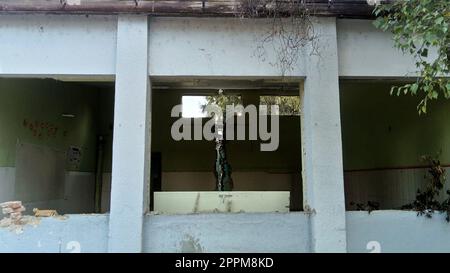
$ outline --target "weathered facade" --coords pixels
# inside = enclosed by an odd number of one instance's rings
[[[13,118],[16,123],[9,136],[0,131],[0,145],[14,147],[0,155],[3,166],[0,170],[0,201],[10,201],[34,186],[17,182],[28,175],[18,170],[23,158],[41,153],[27,143],[64,149],[73,144],[92,156],[73,168],[63,167],[65,188],[42,193],[41,199],[33,197],[27,207],[61,208],[71,213],[93,212],[95,176],[96,134],[110,133],[111,150],[106,147],[104,169],[100,171],[103,188],[102,208],[109,207],[104,214],[70,214],[60,217],[35,219],[24,227],[0,228],[0,252],[343,252],[450,251],[450,227],[439,214],[432,219],[417,218],[414,211],[379,210],[373,213],[349,211],[349,202],[380,198],[387,204],[383,209],[397,208],[395,192],[408,201],[417,189],[407,185],[391,187],[385,183],[387,194],[381,197],[378,179],[395,183],[403,178],[420,181],[424,168],[403,168],[395,175],[395,165],[415,165],[415,155],[443,148],[446,163],[449,150],[435,139],[429,151],[415,150],[398,161],[376,161],[375,154],[384,150],[366,142],[392,139],[385,130],[401,135],[404,123],[397,119],[387,125],[379,115],[371,116],[385,102],[385,111],[391,111],[389,96],[381,96],[369,90],[388,90],[391,83],[411,80],[415,70],[413,60],[393,48],[390,35],[374,28],[370,16],[371,8],[363,1],[311,1],[315,11],[311,19],[316,35],[315,48],[320,54],[310,54],[313,44],[305,45],[294,68],[282,74],[276,65],[278,45],[267,47],[264,60],[254,54],[271,21],[266,18],[236,18],[236,1],[149,1],[58,1],[42,1],[31,5],[25,1],[0,1],[0,98],[5,93],[4,119],[2,125],[6,128]],[[300,97],[301,117],[292,119],[299,129],[285,129],[297,138],[297,142],[280,151],[279,159],[270,159],[273,181],[287,180],[284,190],[298,186],[299,195],[291,194],[291,212],[194,213],[185,215],[159,215],[150,212],[151,150],[176,144],[164,142],[165,122],[154,109],[162,109],[172,94],[191,94],[194,90],[237,89],[244,99],[251,100],[257,86],[263,90],[288,86]],[[163,153],[163,166],[163,178],[176,189],[177,181],[191,179],[201,192],[200,177],[209,177],[198,157],[187,157],[203,148],[192,147],[177,154]],[[33,111],[14,112],[16,107],[6,108],[8,104],[24,105],[43,96],[55,101],[56,115],[77,113],[72,121],[53,119],[56,141],[29,135],[29,125],[47,110],[44,102]],[[269,179],[269,175],[257,168],[242,154],[236,153],[237,177],[247,180]],[[291,166],[302,177],[288,176],[287,162],[297,162]],[[371,98],[368,106],[357,107],[358,96]],[[380,125],[375,135],[364,126],[367,122]],[[407,101],[411,116],[416,114],[413,101]],[[293,211],[292,198],[298,198],[299,210]],[[16,90],[17,99],[11,99],[14,95],[6,95],[7,90]],[[443,139],[450,137],[446,131],[439,131]],[[280,190],[268,185],[263,191]],[[30,92],[22,99],[18,92]],[[449,111],[436,110],[448,117]],[[252,190],[246,183],[242,191]],[[37,186],[35,192],[40,192],[43,186]],[[421,234],[433,234],[424,239]],[[204,165],[213,166],[208,159]]]

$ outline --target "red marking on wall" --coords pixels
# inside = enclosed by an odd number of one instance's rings
[[[55,138],[58,136],[59,128],[56,124],[49,122],[38,120],[33,120],[27,119],[25,118],[22,123],[23,127],[28,129],[32,134],[33,137],[42,138],[44,135],[48,138]],[[67,131],[66,130],[61,134],[65,137],[67,135]]]

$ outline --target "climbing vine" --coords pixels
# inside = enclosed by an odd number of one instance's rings
[[[267,47],[272,47],[276,54],[276,63],[271,63],[280,69],[282,76],[288,72],[292,71],[297,64],[301,51],[306,45],[311,44],[313,53],[316,53],[316,47],[314,42],[317,36],[314,31],[313,24],[310,19],[310,12],[306,6],[305,1],[299,0],[285,0],[281,1],[271,0],[240,0],[240,11],[237,15],[241,18],[266,18],[270,20],[270,26],[261,38],[256,49],[256,55],[261,59],[265,61],[267,54]]]
[[[378,17],[374,22],[376,27],[384,31],[390,31],[393,35],[394,45],[405,53],[410,54],[414,57],[419,76],[414,83],[410,83],[400,86],[394,86],[391,90],[391,94],[395,94],[398,96],[402,94],[419,95],[421,99],[417,107],[419,114],[423,114],[427,112],[427,107],[431,101],[438,99],[439,97],[450,98],[450,79],[443,76],[450,74],[450,2],[447,0],[398,0],[391,3],[380,4],[375,7],[374,14]]]

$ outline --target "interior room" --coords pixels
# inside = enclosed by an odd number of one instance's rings
[[[32,214],[34,208],[55,210],[60,214],[93,213],[107,213],[110,208],[112,147],[114,112],[114,83],[107,80],[98,81],[58,78],[54,79],[2,78],[0,82],[0,105],[3,113],[0,117],[0,201],[21,200],[26,208],[25,214]],[[220,90],[224,96],[231,97],[235,104],[252,105],[258,108],[262,105],[279,104],[279,130],[278,147],[273,151],[261,151],[261,144],[268,140],[261,140],[258,132],[257,139],[249,139],[251,126],[248,113],[238,111],[234,114],[236,118],[235,131],[245,130],[245,139],[226,140],[226,155],[230,166],[234,192],[283,192],[288,203],[285,211],[302,211],[301,147],[300,130],[299,79],[226,79],[152,78],[151,149],[151,207],[153,211],[155,198],[154,194],[160,192],[216,192],[215,162],[216,158],[216,142],[204,139],[175,141],[171,135],[171,128],[177,119],[181,118],[192,121],[192,132],[198,126],[203,127],[211,117],[202,108],[202,104],[212,103],[208,99],[215,98]],[[266,196],[254,201],[245,195],[239,199],[248,199],[256,207],[269,201]],[[183,112],[179,117],[171,117],[172,108],[180,104]],[[241,114],[245,117],[244,121],[237,122]],[[268,118],[268,131],[273,128]],[[175,198],[182,200],[184,194]]]
[[[245,124],[236,122],[236,127],[245,126],[246,140],[227,140],[226,145],[227,160],[231,167],[231,176],[234,184],[233,191],[288,191],[290,195],[290,211],[302,210],[301,171],[301,150],[299,104],[299,86],[298,81],[281,81],[277,79],[254,80],[190,79],[152,79],[153,104],[152,111],[152,192],[189,191],[214,191],[216,186],[216,179],[214,173],[216,154],[216,141],[200,140],[184,140],[176,141],[171,136],[171,128],[173,124],[179,117],[171,117],[171,111],[174,106],[181,104],[183,108],[182,117],[190,120],[192,126],[203,126],[210,118],[202,110],[202,105],[207,104],[209,99],[221,92],[235,103],[245,106],[252,105],[257,106],[266,102],[270,102],[276,97],[294,102],[292,108],[296,110],[291,112],[281,109],[279,116],[279,147],[274,151],[260,151],[261,139],[249,140],[249,120],[247,114]]]
[[[33,209],[54,210],[59,214],[74,213],[92,213],[101,211],[101,191],[107,192],[108,188],[102,188],[104,178],[108,179],[111,169],[113,105],[114,101],[114,86],[112,82],[67,79],[17,78],[0,78],[0,129],[0,202],[16,200],[22,201],[26,209],[25,214],[33,214]]]
[[[440,166],[448,171],[450,162],[450,127],[447,121],[450,117],[450,101],[443,99],[431,101],[427,115],[419,115],[417,109],[419,98],[415,96],[398,96],[390,94],[391,87],[403,84],[397,81],[387,80],[344,80],[340,83],[343,150],[346,202],[347,210],[370,209],[376,208],[368,206],[368,202],[377,203],[380,209],[399,209],[415,200],[418,188],[423,191],[429,179],[429,163],[421,158],[428,155],[440,161]],[[443,199],[448,197],[445,191],[449,188],[448,181],[438,197]]]

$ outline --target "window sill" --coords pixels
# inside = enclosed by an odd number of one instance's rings
[[[154,212],[158,214],[181,214],[204,213],[257,213],[279,212],[284,213],[289,212],[290,196],[290,191],[230,191],[222,192],[210,191],[186,192],[154,192]]]

